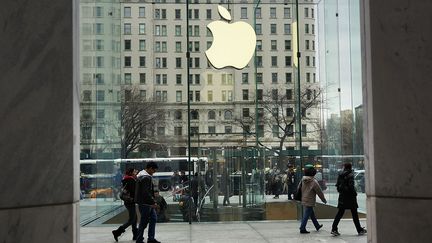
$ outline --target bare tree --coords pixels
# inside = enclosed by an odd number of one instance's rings
[[[121,105],[121,125],[120,129],[121,133],[121,158],[127,158],[131,153],[139,148],[142,150],[153,150],[156,148],[164,146],[157,137],[157,129],[158,125],[163,125],[165,122],[165,110],[163,106],[160,102],[144,98],[137,89],[132,89],[130,90],[126,89],[122,91],[123,95]]]
[[[233,121],[245,131],[250,133],[252,127],[257,121],[258,131],[250,134],[264,138],[258,140],[259,145],[277,154],[278,158],[278,164],[282,164],[285,158],[282,155],[284,145],[290,137],[294,137],[296,134],[295,126],[297,121],[297,117],[300,116],[303,124],[313,125],[313,128],[308,128],[308,132],[320,131],[320,123],[319,115],[312,116],[308,115],[311,109],[315,109],[319,112],[319,107],[321,103],[321,89],[312,86],[303,88],[300,94],[300,103],[301,111],[299,111],[296,105],[298,101],[292,89],[273,89],[262,95],[262,97],[258,97],[258,104],[257,115],[254,111],[249,113],[249,117],[235,117]],[[269,147],[270,142],[278,141],[278,145],[276,149]],[[264,136],[272,134],[271,138]]]

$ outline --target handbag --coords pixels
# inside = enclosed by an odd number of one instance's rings
[[[134,202],[134,198],[132,197],[131,197],[130,193],[127,189],[126,184],[122,187],[119,198],[121,199],[126,203],[132,203]]]
[[[297,190],[294,194],[294,200],[299,201],[301,201],[302,195],[302,189],[301,191],[302,185],[302,181],[301,181],[298,186],[297,189]]]

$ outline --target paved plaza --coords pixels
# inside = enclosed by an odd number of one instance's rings
[[[187,223],[168,223],[158,224],[156,230],[156,238],[163,243],[262,243],[313,243],[317,242],[324,243],[328,242],[337,243],[343,243],[347,242],[354,243],[367,243],[367,235],[358,236],[351,219],[341,220],[339,227],[340,237],[335,237],[330,234],[332,219],[319,221],[325,226],[318,232],[312,230],[313,226],[311,222],[308,223],[308,229],[312,232],[309,234],[299,234],[299,222],[290,220],[284,221],[263,221],[241,222],[205,223],[194,223],[190,225]],[[103,225],[95,227],[82,227],[81,230],[80,242],[85,243],[115,242],[110,232],[119,225]],[[126,232],[119,238],[119,242],[132,242],[132,233],[129,227]],[[366,225],[365,220],[361,220],[362,226]]]

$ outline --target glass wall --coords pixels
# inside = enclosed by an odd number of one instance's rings
[[[159,171],[154,175],[155,189],[159,190],[159,198],[167,203],[166,212],[161,212],[160,219],[168,222],[282,219],[270,213],[282,204],[290,204],[290,210],[285,219],[297,219],[297,203],[287,200],[287,168],[292,164],[298,182],[305,164],[314,164],[319,171],[319,181],[333,206],[337,199],[333,185],[342,161],[352,161],[356,169],[362,169],[361,92],[358,1],[312,1],[240,0],[236,1],[194,0],[186,4],[185,0],[131,1],[80,1],[81,59],[81,220],[84,225],[104,215],[109,215],[113,220],[125,211],[119,196],[122,177],[128,168],[142,170],[150,160],[159,164]]]

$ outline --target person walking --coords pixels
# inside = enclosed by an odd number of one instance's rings
[[[118,241],[118,237],[125,232],[125,229],[130,226],[132,227],[133,240],[136,240],[137,231],[137,219],[134,200],[135,192],[136,177],[137,171],[133,168],[128,168],[125,173],[124,177],[121,181],[122,187],[126,190],[129,195],[130,199],[128,200],[124,200],[124,205],[128,212],[128,221],[126,222],[117,229],[112,231],[113,236],[116,242]]]
[[[363,235],[367,233],[367,230],[360,225],[360,223],[357,210],[358,206],[357,201],[357,193],[354,186],[354,176],[351,163],[344,163],[344,169],[338,177],[336,185],[337,191],[339,192],[338,203],[338,211],[333,222],[332,227],[331,234],[335,236],[339,236],[338,227],[340,220],[343,216],[346,209],[349,209],[351,212],[354,224],[359,235]]]
[[[307,222],[310,217],[317,231],[324,226],[318,223],[314,212],[314,208],[316,203],[316,194],[322,201],[325,205],[327,202],[321,189],[317,181],[314,177],[316,173],[316,171],[313,165],[305,165],[305,175],[302,179],[298,186],[298,190],[301,190],[302,193],[301,202],[304,207],[304,214],[301,222],[300,229],[300,234],[306,234],[310,233],[306,228]]]
[[[146,169],[139,172],[137,176],[137,180],[135,194],[135,200],[138,205],[139,211],[141,216],[136,239],[136,243],[144,243],[144,238],[143,236],[145,228],[149,225],[148,234],[148,239],[147,243],[159,243],[161,242],[155,239],[155,231],[157,219],[157,215],[156,210],[158,206],[154,198],[154,186],[152,180],[152,175],[156,172],[158,168],[157,164],[153,162],[149,162],[146,166]]]
[[[293,198],[292,196],[295,192],[296,186],[295,179],[295,175],[294,166],[290,164],[289,166],[288,164],[287,179],[288,192],[287,190],[288,198],[288,200],[293,200]]]

